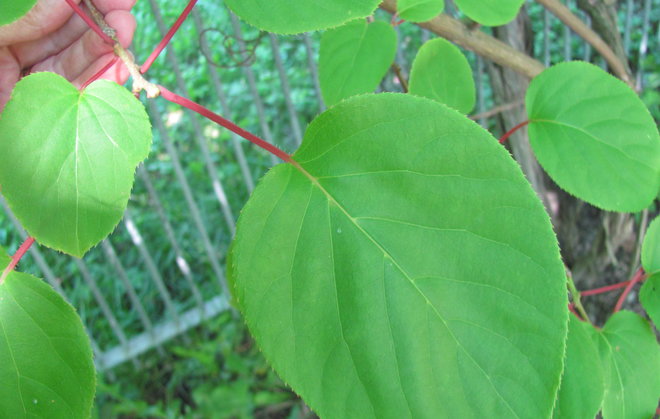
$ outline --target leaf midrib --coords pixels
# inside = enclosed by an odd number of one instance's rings
[[[397,262],[388,251],[379,244],[348,212],[318,181],[315,177],[308,172],[296,161],[292,159],[291,164],[302,174],[309,179],[313,186],[317,187],[326,197],[328,201],[333,203],[367,239],[373,243],[393,264],[405,277],[424,300],[432,309],[436,316],[444,326],[456,344],[469,358],[478,368],[488,381],[494,391],[504,403],[510,411],[514,414],[516,418],[520,418],[517,413],[500,393],[492,381],[491,378],[481,366],[473,357],[471,353],[466,349],[454,334],[451,328],[432,303],[417,285],[410,276]]]

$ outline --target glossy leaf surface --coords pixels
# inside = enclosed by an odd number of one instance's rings
[[[641,260],[644,270],[648,273],[660,272],[660,217],[656,217],[649,226],[646,232],[642,246]]]
[[[151,142],[150,122],[143,107],[127,89],[108,81],[97,81],[81,92],[59,75],[51,73],[36,73],[21,80],[17,85],[0,119],[0,181],[2,192],[11,208],[28,232],[42,244],[79,257],[111,233],[123,215],[133,183],[135,168],[148,154]]]
[[[17,20],[24,16],[32,7],[36,4],[37,0],[9,0],[0,2],[0,25],[8,24]]]
[[[373,13],[381,0],[327,0],[322,3],[314,0],[226,0],[226,3],[233,12],[248,23],[260,29],[275,33],[286,34],[291,34],[324,29],[340,25],[350,20],[367,17]]]
[[[467,59],[457,47],[445,39],[437,38],[425,43],[420,49],[413,63],[410,78],[409,92],[416,95],[426,97],[447,105],[465,114],[469,113],[474,107],[476,100],[476,91],[471,68]]]
[[[400,18],[410,22],[424,22],[432,19],[440,14],[444,9],[444,0],[397,0],[397,11]]]
[[[526,95],[526,103],[530,121],[529,134],[531,145],[541,165],[558,185],[575,196],[605,210],[633,212],[646,208],[656,196],[660,187],[660,138],[656,125],[648,111],[634,91],[625,84],[594,65],[583,62],[570,62],[556,65],[546,70],[532,81]]]
[[[565,364],[557,404],[553,413],[553,418],[562,419],[575,419],[594,418],[600,409],[604,394],[604,377],[597,347],[592,338],[594,328],[590,324],[580,321],[575,315],[570,315]]]
[[[660,397],[660,350],[654,334],[648,322],[636,314],[628,311],[621,311],[614,314],[607,322],[601,332],[595,335],[604,369],[605,385],[605,395],[602,409],[603,419],[652,418]]]
[[[0,418],[87,419],[90,415],[95,387],[95,375],[91,348],[80,319],[71,306],[46,283],[29,275],[15,272],[10,274],[0,286],[0,383]]]
[[[496,26],[503,25],[510,22],[515,18],[524,2],[524,0],[455,0],[456,4],[463,13],[471,19],[478,23],[488,26]]]
[[[660,273],[657,273],[647,278],[640,291],[640,301],[643,307],[655,325],[656,329],[660,329]]]
[[[356,20],[345,25],[325,32],[321,39],[319,65],[319,76],[322,94],[326,105],[331,106],[348,97],[359,94],[373,92],[384,77],[394,60],[396,49],[396,33],[390,24],[378,21],[369,24],[364,20]]]
[[[550,417],[562,370],[567,321],[565,275],[547,214],[517,165],[491,135],[454,110],[431,100],[403,94],[362,95],[339,103],[312,122],[294,159],[299,163],[275,166],[262,180],[240,216],[233,251],[233,279],[239,305],[256,340],[277,372],[321,417],[364,418],[441,417]]]

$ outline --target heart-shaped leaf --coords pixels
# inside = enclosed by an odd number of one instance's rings
[[[432,19],[440,14],[444,9],[444,0],[397,0],[397,11],[400,17],[405,20],[411,22],[424,22]]]
[[[496,26],[503,25],[511,21],[515,18],[524,2],[524,0],[455,0],[456,4],[463,13],[471,19],[478,23],[488,26]]]
[[[314,0],[225,0],[227,4],[233,12],[248,23],[260,29],[271,32],[283,34],[294,34],[309,31],[324,29],[340,25],[350,20],[366,17],[372,14],[378,6],[381,0],[324,0],[322,4]]]
[[[110,234],[122,217],[133,185],[135,168],[148,155],[151,141],[150,123],[144,108],[127,89],[108,81],[97,81],[81,92],[59,75],[51,73],[36,73],[21,80],[17,85],[0,119],[0,185],[9,205],[27,231],[41,243],[58,250],[80,257],[93,246]]]
[[[532,81],[526,95],[526,104],[530,120],[529,129],[530,142],[541,165],[558,185],[575,196],[605,210],[633,212],[646,208],[656,197],[660,188],[660,138],[656,124],[644,105],[632,89],[597,66],[583,62],[570,62],[556,65],[546,70]]]
[[[474,107],[476,100],[476,91],[471,68],[467,59],[457,47],[445,39],[437,38],[425,43],[420,49],[413,63],[410,78],[409,93],[430,98],[447,105],[465,114],[469,113]]]
[[[660,273],[656,273],[648,278],[643,285],[640,291],[640,301],[645,310],[655,325],[656,329],[660,329]]]
[[[90,415],[95,389],[95,375],[91,349],[81,321],[71,306],[49,286],[42,281],[29,275],[13,272],[0,285],[0,380],[0,418],[22,418],[87,419]],[[0,265],[4,265],[6,257],[0,249]]]
[[[325,32],[321,38],[319,65],[319,76],[321,89],[325,103],[330,107],[343,99],[357,94],[373,92],[379,84],[392,64],[396,53],[396,33],[390,24],[378,21],[369,24],[364,20],[356,20],[345,25]]]
[[[570,315],[565,364],[557,402],[552,418],[561,419],[575,419],[594,418],[600,409],[604,393],[604,380],[601,362],[599,356],[598,349],[591,336],[594,329],[592,325],[578,320],[576,316]]]
[[[660,271],[660,217],[656,217],[651,223],[648,228],[643,241],[641,255],[641,259],[642,265],[647,273],[654,273]]]
[[[603,419],[649,418],[653,417],[660,397],[660,350],[654,334],[648,322],[635,313],[625,311],[621,311],[614,314],[607,322],[602,331],[593,334],[598,346],[605,373],[605,394],[602,409]]]
[[[276,166],[262,180],[240,215],[232,256],[234,289],[250,330],[277,372],[322,417],[457,417],[550,417],[559,384],[567,329],[565,276],[549,217],[516,163],[491,135],[459,113],[434,101],[409,95],[383,94],[354,97],[340,103],[312,121],[293,163]]]
[[[0,2],[0,25],[5,25],[17,20],[22,17],[36,4],[37,0],[12,0],[10,1],[4,1]]]

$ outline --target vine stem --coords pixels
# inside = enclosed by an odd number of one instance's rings
[[[19,248],[15,254],[14,254],[10,263],[4,270],[0,278],[0,284],[2,284],[11,271],[16,267],[19,262],[35,241],[35,239],[31,237],[28,237]]]
[[[525,126],[529,124],[531,122],[528,120],[517,125],[511,129],[506,133],[499,139],[499,143],[502,144],[512,135],[520,129]]]
[[[140,73],[145,74],[166,46],[168,45],[172,38],[186,19],[196,4],[198,0],[191,0],[170,29],[140,68]]]
[[[279,158],[285,162],[292,163],[292,157],[282,150],[249,132],[230,121],[206,108],[201,105],[174,93],[162,86],[158,86],[161,93],[161,97],[173,103],[180,105],[197,113],[229,130]]]
[[[98,34],[107,44],[113,45],[114,41],[100,26],[96,24],[93,19],[86,14],[79,5],[72,0],[65,0],[78,16],[80,16],[92,30]]]
[[[593,324],[588,315],[581,302],[581,294],[577,289],[573,280],[571,273],[567,271],[567,285],[572,297],[573,304],[575,308],[582,318],[592,324]]]
[[[646,277],[644,270],[641,267],[635,274],[633,278],[629,281],[626,287],[621,295],[618,300],[613,311],[615,313],[621,310],[623,304],[626,298],[636,283],[642,282]]]

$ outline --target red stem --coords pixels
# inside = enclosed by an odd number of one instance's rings
[[[65,0],[68,4],[74,11],[79,16],[86,22],[89,27],[93,30],[107,43],[114,46],[114,41],[95,23],[93,19],[86,14],[79,5],[72,0]]]
[[[161,41],[147,59],[140,69],[140,73],[146,73],[153,63],[157,58],[162,51],[169,43],[172,38],[185,20],[188,16],[197,2],[197,0],[190,0],[188,4],[176,21]]]
[[[521,123],[517,125],[510,130],[506,133],[500,138],[499,143],[502,144],[512,135],[521,128],[529,124],[531,122],[528,120],[526,121]]]
[[[90,84],[97,80],[107,71],[113,66],[116,64],[119,59],[119,57],[118,56],[114,56],[114,58],[100,70],[96,73],[81,86],[81,90],[83,90]]]
[[[604,293],[618,289],[626,287],[631,281],[629,280],[630,281],[626,281],[619,283],[607,286],[589,290],[580,292],[580,296],[585,296],[596,295]]]
[[[163,98],[173,103],[175,103],[187,108],[205,117],[242,137],[279,158],[288,163],[292,162],[291,156],[280,149],[245,130],[230,121],[202,106],[192,101],[174,93],[161,86],[159,86]]]
[[[9,265],[5,269],[0,277],[0,283],[1,285],[12,270],[13,270],[25,254],[32,245],[34,243],[35,239],[31,237],[28,237],[13,256],[11,261]]]
[[[645,275],[644,271],[641,267],[635,274],[633,278],[629,281],[626,287],[621,295],[618,300],[616,304],[613,313],[619,312],[622,307],[623,303],[624,303],[626,298],[636,283],[643,281],[645,279]]]
[[[573,303],[569,303],[568,306],[569,311],[571,311],[577,318],[582,320],[582,318],[575,309]]]

